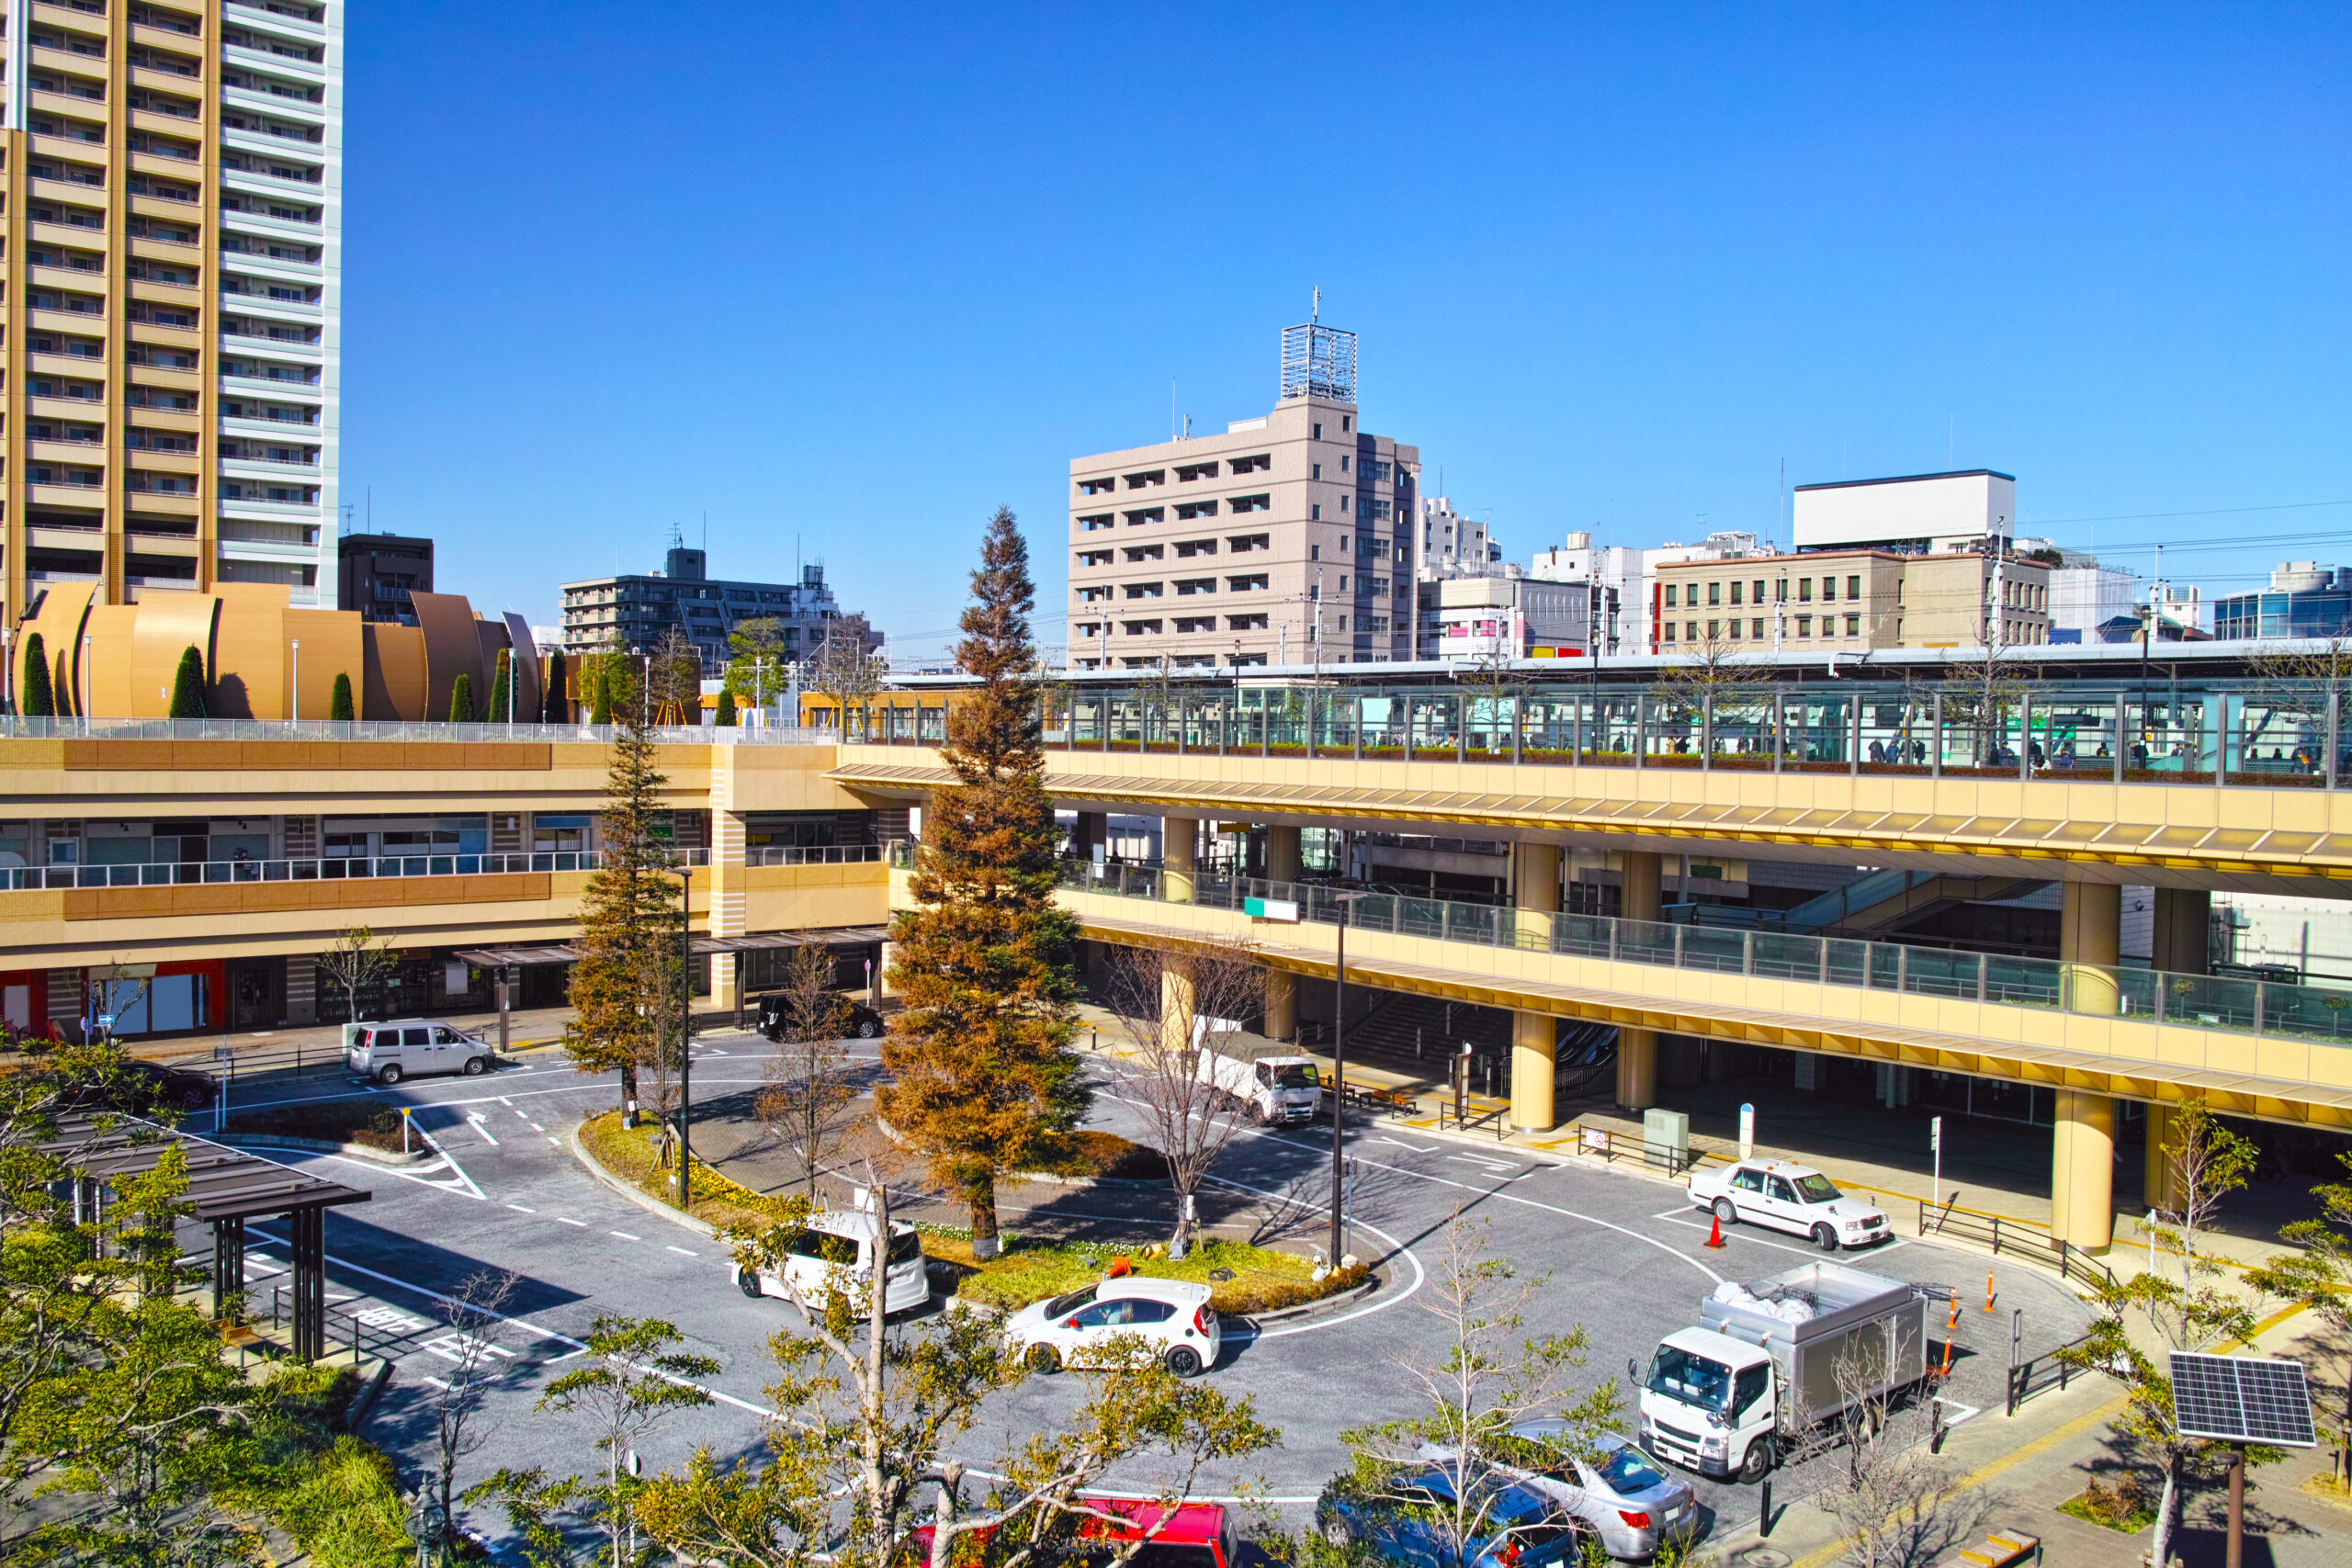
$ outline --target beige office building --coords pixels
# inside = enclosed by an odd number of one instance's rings
[[[6,14],[6,355],[5,618],[13,625],[51,584],[87,584],[99,604],[115,605],[232,582],[283,585],[295,607],[335,605],[342,6],[336,0],[110,0],[106,4],[12,0]]]
[[[1285,331],[1281,397],[1270,414],[1231,423],[1226,432],[1080,457],[1070,462],[1070,662],[1077,670],[1182,668],[1390,662],[1412,658],[1419,449],[1363,432],[1357,419],[1354,335],[1312,323]]]
[[[1999,561],[1977,549],[1917,556],[1878,549],[1815,551],[1799,555],[1681,561],[1658,565],[1659,652],[1737,645],[1759,651],[1817,649],[1826,650],[2036,645],[2049,642],[2049,568],[2011,556]]]

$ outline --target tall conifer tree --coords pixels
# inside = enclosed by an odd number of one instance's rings
[[[660,793],[667,779],[656,770],[656,751],[627,666],[615,660],[603,670],[604,694],[613,703],[616,728],[608,763],[605,806],[599,822],[603,862],[585,885],[568,999],[575,1014],[564,1032],[564,1049],[581,1072],[619,1071],[625,1102],[638,1099],[637,1067],[654,1057],[675,1030],[679,964],[678,892]]]
[[[56,710],[51,674],[41,634],[34,631],[28,635],[24,650],[23,685],[20,694],[20,711],[27,716],[54,717]]]
[[[1078,925],[1052,901],[1057,881],[1055,818],[1043,778],[1036,655],[1028,617],[1035,603],[1026,548],[1009,509],[1000,508],[988,525],[956,653],[962,670],[981,682],[967,702],[950,707],[943,758],[960,782],[933,793],[911,890],[920,906],[897,916],[892,981],[905,1001],[882,1051],[891,1080],[878,1094],[880,1114],[928,1157],[935,1178],[954,1187],[968,1204],[975,1251],[989,1257],[998,1250],[995,1184],[1002,1173],[1049,1167],[1066,1158],[1087,1098],[1069,1043],[1077,989],[1069,966]]]

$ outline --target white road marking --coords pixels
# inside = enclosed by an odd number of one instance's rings
[[[1407,1149],[1416,1153],[1424,1153],[1434,1152],[1442,1145],[1416,1145],[1393,1137],[1377,1136],[1368,1141],[1385,1143]]]
[[[607,1233],[618,1238],[633,1242],[641,1241],[641,1236],[614,1230]]]
[[[478,1201],[486,1201],[486,1197],[444,1146],[427,1131],[418,1126],[415,1131],[429,1145],[441,1155],[448,1168],[463,1186],[463,1193]],[[422,1183],[453,1191],[460,1190],[446,1182],[435,1181]],[[396,1170],[394,1174],[408,1174]]]
[[[1481,1168],[1492,1174],[1507,1174],[1515,1173],[1521,1168],[1474,1156],[1449,1155],[1447,1158],[1452,1161],[1473,1164]]]
[[[478,1112],[469,1114],[468,1121],[475,1129],[480,1136],[493,1146],[501,1146],[499,1141],[488,1131],[485,1115]]]
[[[535,1122],[528,1122],[534,1132],[544,1134],[546,1130],[542,1124]]]
[[[1945,1405],[1947,1411],[1955,1411],[1959,1414],[1946,1414],[1943,1424],[1948,1427],[1959,1425],[1982,1413],[1978,1407],[1962,1404],[1937,1396],[1937,1403]]]
[[[698,1258],[699,1253],[673,1246],[667,1246],[666,1250],[691,1258]]]
[[[517,1203],[509,1202],[505,1205],[511,1210],[526,1213],[537,1213],[536,1210],[530,1207]]]
[[[586,1223],[568,1217],[558,1216],[558,1222],[582,1228],[586,1228]]]
[[[560,1147],[560,1140],[551,1135],[548,1137],[548,1142],[552,1145]]]
[[[1811,1246],[1768,1239],[1754,1233],[1758,1227],[1749,1224],[1740,1230],[1740,1239],[1776,1249],[1800,1254],[1818,1254],[1819,1248]],[[1679,1227],[1703,1232],[1712,1230],[1713,1221],[1703,1222],[1679,1215],[1658,1215],[1654,1217]],[[1912,1238],[1899,1237],[1890,1243],[1880,1244],[1866,1250],[1868,1255],[1881,1255],[1912,1244]],[[1850,1253],[1861,1256],[1863,1249],[1840,1248],[1840,1258]],[[1724,1237],[1727,1242],[1736,1235],[1734,1227],[1725,1227]]]

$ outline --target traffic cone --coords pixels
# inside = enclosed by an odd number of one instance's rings
[[[1713,1216],[1709,1237],[1703,1245],[1708,1247],[1719,1249],[1724,1248],[1726,1245],[1723,1237],[1720,1214]]]

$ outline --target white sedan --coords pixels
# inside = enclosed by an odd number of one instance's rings
[[[1003,1327],[1008,1342],[1035,1370],[1051,1371],[1064,1365],[1101,1365],[1106,1348],[1121,1337],[1131,1337],[1153,1349],[1176,1376],[1190,1377],[1216,1364],[1222,1340],[1218,1314],[1209,1303],[1210,1288],[1197,1283],[1130,1276],[1099,1281],[1061,1296],[1035,1303],[1010,1315]]]
[[[1692,1208],[1709,1209],[1725,1224],[1744,1221],[1807,1236],[1825,1252],[1876,1245],[1892,1238],[1893,1231],[1884,1213],[1874,1203],[1847,1195],[1817,1170],[1781,1161],[1743,1160],[1720,1168],[1693,1168],[1688,1190]]]

